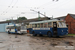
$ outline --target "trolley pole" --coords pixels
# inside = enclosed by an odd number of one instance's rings
[[[15,34],[16,32],[15,38],[17,38],[17,32],[16,23],[15,26]],[[18,22],[18,16],[17,18],[17,24]]]
[[[53,20],[53,16],[52,14],[52,18]]]
[[[16,33],[15,38],[17,38],[17,30],[15,25],[15,35]]]
[[[40,11],[38,11],[38,20],[40,20]]]

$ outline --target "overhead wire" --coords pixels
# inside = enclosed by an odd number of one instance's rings
[[[65,5],[72,0],[68,0],[70,1],[64,2],[60,5],[59,5],[54,8],[50,8],[50,9],[54,9],[58,7],[58,8]],[[38,6],[41,7],[42,7],[44,5],[44,6],[48,4],[50,2],[47,3],[42,5],[42,6]],[[56,4],[50,4],[52,6]]]
[[[34,10],[34,9],[31,8],[26,6],[26,5],[25,8],[29,8],[30,10]],[[44,5],[48,3],[43,4]],[[50,2],[48,2],[50,4]],[[38,6],[41,7],[41,6]],[[52,4],[52,3],[51,3]],[[36,10],[35,10],[36,11]]]
[[[50,3],[50,1],[46,3],[38,7],[38,9],[42,7],[44,5],[44,6],[50,4],[50,5],[54,5],[54,3]],[[42,13],[39,12],[40,14],[46,17],[48,17]],[[29,9],[32,11],[34,10],[34,12],[35,12],[39,13],[35,10],[33,9]]]
[[[68,2],[72,1],[70,0],[66,2],[61,5],[56,6],[54,9],[57,8],[59,8],[63,6],[68,4]]]
[[[66,4],[68,4],[66,3],[72,1],[70,0],[66,2],[62,2],[62,4],[60,4],[54,8],[60,7]],[[49,7],[56,5],[57,4],[54,4]],[[47,4],[47,6],[48,6],[48,5]],[[52,7],[52,9],[53,9],[53,8]]]
[[[50,3],[51,1],[48,2],[43,4],[37,7],[39,8],[45,6],[49,4],[52,5],[54,3]]]
[[[55,7],[55,8],[60,7],[62,6],[60,5],[65,5],[63,4],[68,2],[64,2],[64,3]],[[14,7],[18,1],[19,0],[17,0],[13,6]],[[33,9],[30,7],[25,6],[25,8],[26,8]],[[51,4],[48,2],[51,6],[54,5],[56,4]],[[44,6],[46,5],[44,4],[43,4]],[[40,7],[42,7],[41,5]],[[10,11],[10,10],[9,9],[9,11]]]
[[[17,0],[13,6],[13,7],[17,4],[18,0]]]
[[[13,0],[12,0],[8,7],[3,11],[3,13],[5,12],[8,13],[6,12],[12,4],[13,2]],[[1,12],[1,14],[2,14],[2,13]]]
[[[11,7],[11,4],[13,3],[13,0],[12,1],[10,5],[10,6],[8,6],[8,8],[6,9],[4,12],[6,11],[7,14],[12,8],[14,8],[14,7],[17,4],[18,0],[15,2],[15,4]],[[10,9],[8,9],[10,7]],[[8,10],[7,9],[8,9]]]
[[[17,0],[13,6],[11,8],[11,6],[13,2],[13,0],[12,1],[8,7],[5,11],[2,11],[7,13],[17,4],[18,0]],[[9,8],[10,6],[10,10]],[[8,9],[9,9],[9,10],[8,11]],[[5,16],[5,13],[4,14]]]
[[[63,3],[62,4],[55,7],[55,8],[50,8],[50,11],[51,9],[54,9],[58,7],[60,7],[66,4],[67,2],[70,2],[71,0],[68,1]],[[50,4],[50,7],[55,5],[55,4]],[[47,5],[47,3],[42,5],[44,5],[44,8]],[[40,5],[39,7],[41,7]],[[48,2],[49,3],[49,2]],[[45,9],[45,8],[44,9]]]
[[[16,4],[18,1],[19,0],[17,0],[13,6],[12,5],[12,9]],[[28,8],[31,9],[31,7],[24,6],[26,7],[24,8]],[[9,12],[11,10],[10,8]]]
[[[10,9],[6,12],[10,12],[8,11],[12,10],[12,8],[14,8],[18,1],[19,0],[17,0],[13,6],[12,5],[11,9]]]

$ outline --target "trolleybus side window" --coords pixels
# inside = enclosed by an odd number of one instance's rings
[[[63,23],[62,21],[63,27],[67,27],[64,21]]]
[[[52,27],[52,22],[49,22],[48,25],[48,27]]]
[[[66,27],[66,26],[65,22],[58,22],[60,28],[61,27]]]
[[[37,28],[40,28],[40,24],[37,24]]]
[[[12,27],[8,27],[5,29],[10,29]]]
[[[44,23],[44,28],[47,28],[48,27],[48,23]]]
[[[32,28],[35,28],[35,24],[32,24]]]
[[[62,23],[62,22],[58,22],[60,28],[61,27],[63,26]]]
[[[37,28],[37,24],[35,24],[35,28]]]
[[[11,29],[15,29],[15,27],[13,26],[11,26]]]
[[[40,27],[43,28],[43,23],[42,24],[41,22]]]
[[[32,28],[32,24],[31,25],[30,23],[29,28]]]
[[[23,30],[27,28],[25,26],[21,26],[21,30]],[[19,28],[20,30],[20,27]]]

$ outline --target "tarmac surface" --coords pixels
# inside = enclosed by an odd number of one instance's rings
[[[31,34],[18,35],[14,34],[2,33],[0,33],[0,50],[75,50],[75,37],[68,37],[54,38],[52,37],[50,38],[46,36],[36,36],[36,37],[31,35]]]

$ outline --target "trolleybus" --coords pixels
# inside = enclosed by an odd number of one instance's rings
[[[42,35],[48,35],[48,37],[55,36],[55,37],[58,36],[63,36],[68,34],[68,29],[64,21],[56,20],[43,20],[45,21],[32,22],[29,23],[28,27],[31,27],[28,29],[30,34],[33,34],[33,36],[37,36],[37,34]]]
[[[11,25],[7,25],[6,27],[6,31],[9,35],[11,33],[15,33],[15,27],[16,29],[16,33],[21,34],[27,33],[27,29],[26,26],[22,26],[18,24],[15,25],[17,26]]]

